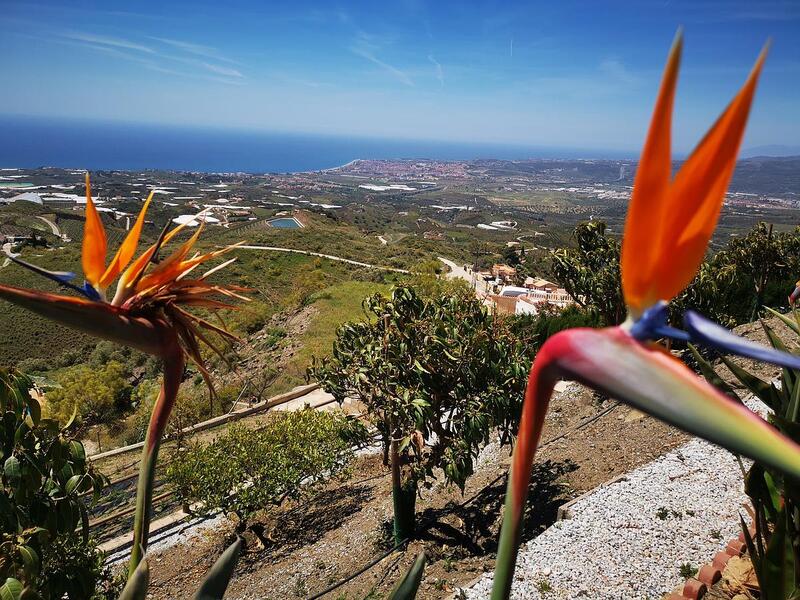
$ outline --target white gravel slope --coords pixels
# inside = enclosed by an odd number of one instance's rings
[[[512,598],[559,600],[576,598],[626,600],[660,599],[683,581],[679,566],[688,562],[696,568],[709,560],[739,533],[739,516],[745,501],[741,468],[731,453],[696,438],[683,446],[627,474],[625,478],[578,500],[572,507],[572,518],[555,524],[520,550]],[[468,599],[489,598],[493,575],[489,573],[465,591]]]

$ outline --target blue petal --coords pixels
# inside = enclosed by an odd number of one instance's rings
[[[684,325],[691,336],[691,340],[726,352],[792,369],[800,369],[800,357],[758,344],[736,335],[729,330],[693,311],[687,311],[684,316]]]
[[[62,271],[51,271],[25,261],[16,257],[9,255],[8,257],[15,263],[57,283],[61,286],[71,289],[93,300],[100,300],[99,296],[93,289],[94,296],[87,293],[84,289],[73,284],[71,282],[75,277],[75,273]]]
[[[95,301],[101,301],[101,296],[92,285],[85,281],[84,280],[84,284],[80,291],[89,299]]]
[[[641,317],[635,322],[631,328],[630,333],[634,338],[640,341],[646,341],[655,340],[663,337],[685,341],[689,341],[689,335],[685,332],[667,325],[668,313],[668,305],[665,301],[660,301],[645,311]]]
[[[75,277],[75,273],[62,271],[51,271],[25,261],[16,257],[8,255],[8,257],[14,262],[19,265],[56,282],[62,284],[70,283]]]

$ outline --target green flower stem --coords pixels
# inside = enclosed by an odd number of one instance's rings
[[[151,416],[145,438],[139,472],[134,523],[133,543],[129,565],[129,576],[133,575],[147,548],[156,463],[161,442],[168,418],[176,400],[185,365],[185,360],[182,352],[178,351],[165,360],[164,380]]]

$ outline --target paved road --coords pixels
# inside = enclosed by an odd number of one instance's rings
[[[475,291],[476,295],[485,294],[487,293],[487,283],[473,272],[469,272],[451,260],[441,257],[437,257],[440,261],[450,268],[450,272],[445,275],[446,278],[451,279],[462,279],[468,283]]]
[[[6,255],[10,257],[15,257],[20,255],[16,254],[11,251],[12,246],[10,243],[6,243],[2,245],[2,252],[6,254]],[[0,268],[4,268],[11,262],[10,258],[5,258],[2,265],[0,265]]]
[[[251,245],[240,245],[236,249],[252,250],[273,251],[295,253],[319,257],[363,267],[406,274],[411,273],[408,270],[371,264],[335,256],[310,251],[288,248]]]
[[[48,219],[42,216],[37,216],[37,218],[49,225],[53,234],[61,238],[61,233],[58,227],[55,223]]]

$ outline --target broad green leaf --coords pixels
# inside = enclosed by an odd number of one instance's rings
[[[83,445],[79,441],[71,440],[69,446],[70,454],[74,460],[82,462],[86,460],[85,451]]]
[[[731,386],[716,372],[711,364],[704,358],[693,344],[687,344],[702,373],[706,380],[730,397],[736,400],[741,400]]]
[[[38,424],[41,419],[41,407],[38,401],[34,398],[29,396],[28,401],[28,407],[31,420],[34,426]]]
[[[5,476],[13,486],[17,485],[21,478],[21,468],[19,460],[15,456],[11,455],[4,463],[4,472]]]
[[[739,366],[729,358],[723,355],[720,359],[743,385],[776,413],[782,413],[782,401],[777,391],[772,384],[764,381]]]
[[[31,546],[22,545],[17,547],[17,550],[21,557],[26,571],[32,576],[38,575],[39,569],[39,556]]]
[[[23,587],[20,581],[14,578],[7,578],[2,586],[0,586],[0,600],[20,600],[21,594],[23,590]]]
[[[42,600],[41,596],[31,587],[25,587],[19,597],[19,600]]]
[[[417,557],[415,561],[409,570],[404,576],[395,586],[388,597],[389,600],[413,600],[416,596],[419,587],[422,580],[426,560],[426,556],[423,551]]]
[[[133,574],[130,577],[118,600],[143,600],[146,598],[149,582],[149,567],[147,558],[143,557]]]
[[[775,522],[775,527],[770,538],[769,544],[762,559],[761,570],[762,577],[759,581],[762,588],[762,597],[769,599],[775,599],[790,598],[790,593],[794,588],[794,557],[791,542],[791,537],[786,534],[787,518],[784,511],[780,511]]]
[[[217,560],[206,575],[200,587],[194,597],[194,600],[221,600],[224,595],[234,571],[241,550],[242,542],[242,538],[238,538],[235,542],[228,547],[225,551]]]
[[[65,489],[67,495],[71,494],[75,489],[81,482],[84,476],[84,475],[79,474],[71,476],[66,484]]]
[[[765,307],[767,311],[778,317],[782,321],[797,334],[800,335],[800,324],[793,318],[791,318],[769,307]]]

